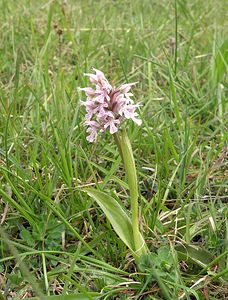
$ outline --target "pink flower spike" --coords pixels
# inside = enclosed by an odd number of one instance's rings
[[[141,125],[142,121],[136,117],[138,116],[136,110],[139,104],[134,104],[134,101],[130,98],[134,95],[129,90],[137,83],[128,83],[123,85],[118,88],[113,87],[108,81],[105,76],[104,73],[97,69],[93,68],[96,74],[83,74],[89,77],[91,83],[95,86],[94,89],[90,87],[82,88],[80,90],[85,92],[87,99],[81,104],[85,106],[87,112],[85,125],[88,126],[87,131],[88,134],[87,139],[90,142],[95,142],[98,132],[105,132],[108,128],[112,135],[117,132],[120,125],[126,119],[130,119],[138,125]]]

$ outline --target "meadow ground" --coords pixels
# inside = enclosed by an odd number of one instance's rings
[[[46,295],[48,300],[53,295],[62,295],[64,299],[228,299],[228,227],[227,218],[228,170],[227,73],[228,53],[226,0],[157,1],[150,0],[120,1],[25,1],[1,0],[0,5],[0,181],[0,237],[0,298],[12,299]],[[87,142],[83,124],[85,112],[79,101],[86,97],[76,89],[88,85],[88,79],[82,76],[84,72],[90,72],[92,67],[102,70],[113,84],[138,81],[134,91],[134,100],[141,103],[140,116],[143,122],[141,127],[136,126],[130,121],[126,123],[136,161],[140,192],[141,229],[151,252],[150,263],[143,272],[138,270],[129,251],[116,234],[103,212],[96,203],[81,190],[82,185],[95,185],[115,198],[119,197],[124,206],[129,210],[128,188],[122,164],[113,138],[109,133],[102,135],[94,145]]]

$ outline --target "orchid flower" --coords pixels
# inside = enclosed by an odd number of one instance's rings
[[[113,87],[108,81],[103,73],[103,72],[94,68],[95,74],[84,74],[89,77],[90,82],[94,85],[94,88],[88,87],[80,88],[80,90],[84,91],[87,97],[86,101],[81,102],[85,107],[87,112],[85,125],[88,126],[87,133],[89,133],[86,139],[90,142],[94,142],[97,136],[98,132],[103,132],[108,129],[112,135],[117,132],[120,125],[125,119],[130,119],[134,121],[137,125],[141,125],[142,121],[138,118],[138,114],[136,111],[139,105],[134,103],[131,97],[134,95],[128,91],[137,83],[128,83],[123,85],[118,88]]]

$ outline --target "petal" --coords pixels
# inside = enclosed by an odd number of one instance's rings
[[[85,115],[87,116],[85,116],[88,121],[92,118],[93,114],[94,114],[92,110],[90,111]]]
[[[131,88],[133,86],[137,84],[139,82],[135,82],[133,83],[128,83],[121,86],[120,86],[118,90],[125,94],[125,93],[129,93],[128,92]]]
[[[134,117],[131,119],[139,126],[141,126],[142,122],[142,120],[140,119],[138,119]]]
[[[86,87],[84,88],[77,88],[81,91],[84,91],[85,92],[87,96],[94,96],[95,92],[96,91],[92,88],[90,87]]]
[[[92,126],[86,130],[89,130],[87,131],[97,130],[95,129],[99,128],[99,123],[93,120],[88,120],[85,122],[87,126]]]
[[[103,80],[103,79],[107,80],[103,72],[97,69],[93,68],[93,69],[96,73],[96,75],[99,80]]]
[[[134,112],[132,111],[126,106],[121,112],[122,112],[123,115],[124,113],[125,118],[128,119],[132,118],[134,116]]]
[[[105,96],[101,94],[94,98],[94,101],[97,101],[99,103],[103,103],[105,99]]]
[[[86,140],[92,143],[92,141],[93,143],[95,139],[95,135],[91,134],[90,135],[86,137]]]
[[[104,109],[100,109],[99,113],[97,115],[98,118],[102,121],[107,115],[105,110]]]
[[[87,99],[84,103],[83,105],[87,106],[85,107],[91,107],[89,108],[95,107],[95,104],[93,100]]]
[[[118,129],[115,125],[113,121],[111,124],[110,122],[110,133],[113,134],[118,131]]]
[[[92,83],[96,84],[98,80],[97,76],[95,74],[85,73],[84,72],[84,76],[88,76],[91,83]]]

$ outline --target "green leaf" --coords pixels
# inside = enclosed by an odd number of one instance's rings
[[[35,242],[29,230],[28,230],[24,228],[23,228],[20,233],[21,237],[29,246],[33,247],[35,246]]]
[[[185,259],[189,259],[197,264],[202,267],[204,267],[210,263],[213,259],[213,255],[207,251],[201,248],[194,245],[190,245],[186,244],[182,245],[183,244],[178,244],[175,248],[178,253],[178,254],[180,257],[184,257]]]
[[[90,189],[84,189],[83,191],[87,193],[88,195],[94,199],[101,208],[112,225],[114,229],[117,234],[126,245],[133,251],[134,247],[134,241],[133,236],[132,225],[131,221],[129,217],[123,208],[114,198],[103,192],[92,188],[88,188]]]
[[[17,273],[15,273],[8,275],[8,279],[10,280],[11,287],[17,287],[22,283],[23,279],[21,274],[19,270]]]

